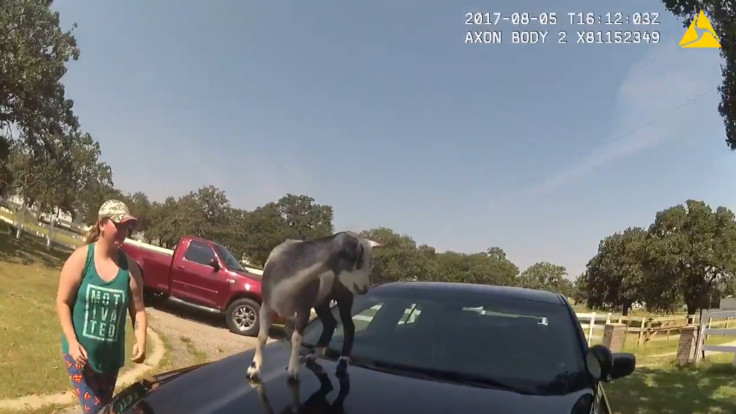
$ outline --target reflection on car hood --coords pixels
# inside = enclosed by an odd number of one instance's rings
[[[354,414],[388,412],[461,414],[478,413],[520,414],[537,413],[568,413],[579,398],[592,390],[585,390],[564,396],[530,396],[503,390],[473,387],[397,375],[354,366],[348,366],[348,380],[341,382],[335,375],[336,363],[324,359],[319,361],[326,373],[321,382],[317,375],[302,365],[298,388],[291,389],[287,381],[286,369],[289,355],[289,344],[285,342],[272,343],[265,348],[261,387],[254,387],[246,377],[246,370],[252,359],[252,350],[217,361],[170,379],[152,390],[124,413],[169,414],[236,414],[263,412],[281,413],[291,409],[294,392],[298,394],[297,404],[303,406],[300,412],[331,413],[343,412],[337,407],[330,408],[331,404],[339,402],[342,396],[344,412]]]

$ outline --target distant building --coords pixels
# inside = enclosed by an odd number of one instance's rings
[[[730,296],[729,297],[723,298],[720,301],[719,307],[720,309],[729,310],[736,310],[736,297]]]

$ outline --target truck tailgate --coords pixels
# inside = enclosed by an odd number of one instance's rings
[[[122,248],[140,265],[146,288],[158,291],[169,292],[170,284],[169,278],[173,256],[173,254],[166,251],[139,246],[134,242],[127,241]]]

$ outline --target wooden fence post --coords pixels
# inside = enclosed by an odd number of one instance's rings
[[[690,325],[682,328],[677,351],[676,362],[681,365],[685,365],[694,360],[697,364],[698,358],[697,354],[698,352],[698,346],[699,340],[698,327]]]
[[[589,324],[588,329],[588,336],[587,341],[588,339],[588,345],[592,344],[591,343],[594,330],[594,327],[596,318],[596,314],[594,311],[590,316]]]
[[[704,345],[705,335],[704,336],[706,325],[705,327],[705,322],[707,314],[707,310],[701,310],[699,323],[697,326],[697,341],[695,350],[694,361],[696,364],[702,360],[704,356],[703,345]]]

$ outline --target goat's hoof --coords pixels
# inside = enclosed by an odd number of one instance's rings
[[[339,358],[337,363],[336,370],[336,376],[339,378],[347,376],[347,368],[350,361],[350,357],[344,357],[344,356]]]
[[[289,366],[285,367],[288,372],[287,377],[288,382],[293,382],[298,381],[299,377],[299,367],[298,365],[295,367]]]
[[[259,377],[260,371],[255,365],[253,362],[248,368],[246,372],[246,376],[251,380],[256,379]]]
[[[308,362],[305,366],[317,375],[323,375],[325,372],[324,368],[319,363],[315,362]]]
[[[299,382],[299,378],[298,373],[289,373],[287,376],[287,383],[290,384],[295,384]]]
[[[312,357],[313,358],[305,358],[305,366],[309,368],[312,368],[316,365],[318,365],[316,361],[316,358]]]

